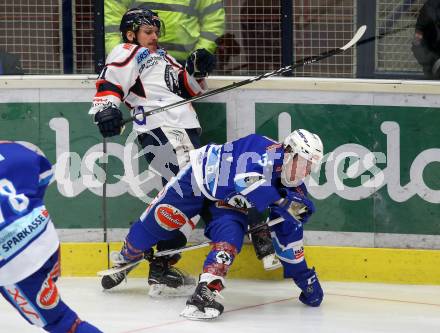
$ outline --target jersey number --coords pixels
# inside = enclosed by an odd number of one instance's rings
[[[259,165],[263,167],[266,167],[268,163],[268,154],[266,153],[264,153],[261,158],[258,162]]]
[[[14,212],[20,215],[25,212],[29,204],[29,198],[22,194],[17,194],[16,190],[12,182],[6,179],[0,179],[0,202],[7,200],[10,207]],[[4,223],[4,218],[0,208],[0,223]]]

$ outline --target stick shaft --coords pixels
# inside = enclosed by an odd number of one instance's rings
[[[209,246],[211,243],[210,241],[206,241],[201,243],[192,245],[177,249],[175,249],[160,251],[153,255],[157,257],[164,256],[179,253],[188,251]],[[252,228],[245,233],[247,234],[252,233],[260,228],[265,225],[271,226],[275,225],[284,221],[284,219],[280,217],[280,218],[275,219],[263,224],[258,225],[253,228]]]
[[[201,243],[177,249],[168,250],[160,251],[153,255],[157,257],[168,255],[189,251],[196,249],[201,248],[208,246],[211,242],[207,241]],[[129,263],[120,267],[116,267],[101,271],[97,272],[97,276],[106,276],[124,271],[132,267],[137,265],[145,259],[143,258]],[[248,234],[260,228],[265,225],[272,226],[276,224],[280,223],[284,221],[282,217],[275,219],[266,223],[258,225],[255,227],[248,230],[246,234]]]
[[[152,110],[137,114],[123,121],[124,124],[131,122],[137,119],[136,117],[141,116],[145,117],[172,109],[173,108],[202,99],[237,88],[269,77],[289,72],[306,65],[314,63],[333,56],[342,53],[357,43],[366,31],[366,26],[361,26],[350,41],[342,47],[333,49],[319,55],[306,58],[292,65],[287,66],[255,77],[243,80],[244,81],[235,82],[229,85],[209,91],[201,95],[195,96],[191,98],[170,104],[166,106],[158,108]]]

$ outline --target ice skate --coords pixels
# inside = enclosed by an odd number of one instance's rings
[[[215,298],[221,294],[216,290],[212,290],[208,287],[207,282],[199,282],[199,283],[193,295],[187,300],[186,305],[180,316],[192,320],[210,320],[214,319],[218,317],[222,314],[224,309],[223,305],[216,301]]]
[[[169,297],[188,296],[192,294],[196,285],[195,279],[179,269],[171,265],[171,262],[176,261],[169,257],[156,257],[151,260],[148,281],[149,287],[149,296],[154,297]]]

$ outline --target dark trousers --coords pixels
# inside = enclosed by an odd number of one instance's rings
[[[188,152],[193,149],[197,149],[201,146],[200,139],[200,129],[196,128],[192,129],[163,128],[157,128],[145,133],[138,134],[138,141],[140,145],[145,152],[144,155],[148,164],[162,175],[162,184],[165,186],[171,178],[176,175],[185,162],[189,162],[189,156]],[[172,239],[159,241],[157,244],[157,250],[160,251],[182,247],[186,245],[187,239],[183,233],[179,232]]]

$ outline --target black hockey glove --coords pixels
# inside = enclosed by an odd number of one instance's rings
[[[105,109],[96,113],[94,119],[98,126],[101,133],[103,137],[110,137],[122,134],[123,128],[123,121],[122,112],[118,108],[114,107],[109,107]]]
[[[197,77],[205,77],[214,70],[216,63],[216,59],[214,55],[209,52],[205,49],[198,49],[190,55],[186,61],[185,68],[188,73]]]

